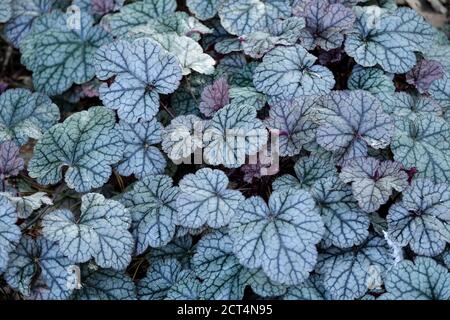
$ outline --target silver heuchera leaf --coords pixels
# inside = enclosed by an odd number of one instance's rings
[[[439,104],[443,107],[447,109],[450,108],[450,72],[446,72],[442,78],[433,82],[429,88],[429,92],[434,99],[439,102]]]
[[[23,159],[19,155],[19,149],[13,141],[6,141],[0,143],[0,180],[4,180],[4,179],[9,177],[18,175],[20,171],[24,168],[24,163]]]
[[[16,225],[17,217],[17,213],[14,207],[6,197],[0,195],[0,273],[4,272],[8,263],[9,257],[10,252],[13,251],[17,243],[19,242],[21,234],[20,228]]]
[[[10,286],[20,291],[24,296],[29,297],[36,295],[36,290],[41,290],[45,287],[44,291],[39,294],[43,299],[48,299],[52,300],[56,299],[60,300],[69,298],[74,288],[69,285],[69,280],[71,276],[71,272],[75,267],[60,251],[56,242],[51,242],[43,238],[39,238],[35,240],[28,236],[23,236],[15,250],[11,253],[8,267],[4,275],[5,279]]]
[[[109,269],[100,269],[95,271],[87,270],[83,270],[81,277],[81,289],[75,290],[73,298],[76,300],[136,300],[137,298],[135,285],[129,276],[122,272]]]
[[[34,30],[24,38],[21,45],[22,57],[22,62],[27,68],[33,72],[33,82],[36,88],[41,91],[50,95],[55,95],[60,94],[68,89],[74,84],[82,84],[93,78],[95,74],[94,65],[94,56],[97,49],[102,45],[110,40],[110,36],[103,28],[93,25],[93,20],[91,16],[81,13],[79,25],[72,26],[66,22],[61,24],[61,19],[69,19],[69,17],[61,14],[60,16],[56,15],[55,21],[42,31]]]
[[[323,277],[320,275],[314,274],[316,275],[311,275],[308,279],[298,286],[289,287],[286,294],[283,297],[284,300],[331,300],[324,286],[323,281]]]
[[[412,95],[405,92],[396,92],[391,94],[390,98],[386,99],[383,103],[384,110],[392,116],[396,123],[404,123],[405,119],[413,120],[417,118],[417,116],[429,114],[442,115],[442,109],[436,101],[429,97],[422,95]]]
[[[181,69],[175,56],[166,52],[160,45],[147,38],[141,38],[132,42],[120,41],[105,45],[98,50],[96,56],[96,74],[99,79],[104,80],[114,77],[114,81],[110,86],[103,84],[100,88],[100,97],[105,105],[112,109],[118,110],[119,117],[129,123],[136,123],[139,119],[150,120],[155,116],[159,109],[159,94],[168,94],[174,92],[177,88],[181,79]]]
[[[345,162],[340,174],[340,179],[346,183],[351,183],[353,195],[358,202],[360,208],[366,212],[373,212],[379,209],[379,207],[387,202],[393,191],[402,192],[408,185],[408,175],[403,169],[400,163],[392,161],[380,161],[371,157],[360,157]]]
[[[229,103],[229,87],[227,81],[225,77],[222,77],[217,80],[211,85],[206,86],[203,90],[201,96],[201,100],[199,106],[200,111],[207,117],[211,117],[220,109]]]
[[[92,15],[98,15],[102,16],[113,11],[119,10],[124,4],[125,0],[74,0],[72,5],[77,5],[81,10],[89,13]]]
[[[367,67],[372,67],[379,63],[385,71],[393,73],[404,73],[412,69],[416,62],[415,51],[424,52],[430,48],[436,37],[436,30],[422,18],[418,13],[411,9],[407,8],[400,8],[391,13],[387,13],[370,7],[355,7],[356,21],[354,29],[347,37],[345,43],[345,50],[347,54],[355,59],[358,64]]]
[[[306,97],[288,101],[281,101],[271,106],[268,119],[264,121],[269,130],[279,130],[280,134],[279,140],[280,150],[280,156],[291,156],[299,154],[302,149],[303,145],[313,142],[315,139],[315,133],[316,125],[311,118],[311,113],[316,103],[316,97]]]
[[[158,260],[153,260],[150,264],[146,276],[138,282],[137,286],[138,298],[141,300],[159,300],[164,299],[172,288],[178,283],[191,276],[191,271],[184,270],[179,262],[174,259],[160,259]]]
[[[62,209],[54,211],[46,215],[43,219],[43,233],[45,237],[53,241],[57,241],[63,253],[68,256],[70,260],[76,263],[88,262],[93,257],[99,266],[119,270],[126,268],[130,262],[134,243],[132,236],[128,230],[131,225],[131,217],[127,209],[117,201],[105,199],[101,194],[89,193],[82,197],[81,213],[79,217],[75,217],[71,211],[66,209]]]
[[[423,93],[427,92],[430,86],[434,81],[439,79],[443,77],[444,73],[444,69],[440,63],[434,60],[430,60],[422,59],[415,65],[413,69],[406,74],[406,79],[407,83],[414,85],[419,92]]]
[[[294,164],[294,169],[296,177],[289,175],[284,175],[278,178],[273,182],[272,186],[274,190],[282,190],[310,188],[319,179],[335,176],[337,175],[336,167],[333,162],[314,155],[307,157],[302,157]]]
[[[302,6],[302,11],[293,9],[296,14],[306,18],[306,30],[309,32],[303,36],[309,37],[314,44],[313,47],[317,45],[325,50],[329,50],[340,47],[344,39],[344,34],[352,27],[355,20],[355,16],[353,12],[350,8],[347,8],[342,4],[335,1],[325,0],[320,1],[314,0],[307,0],[299,4]]]
[[[267,131],[262,121],[258,119],[256,109],[252,106],[247,104],[239,105],[231,103],[218,111],[207,125],[203,136],[203,140],[205,145],[204,152],[204,158],[207,163],[213,165],[218,165],[222,164],[228,168],[232,168],[239,167],[244,164],[246,155],[255,155],[266,144],[268,137]]]
[[[192,274],[184,278],[179,281],[169,289],[167,293],[166,300],[200,300],[200,290],[201,284],[199,280]]]
[[[175,0],[144,0],[142,1],[137,1],[129,4],[121,8],[120,12],[115,14],[109,15],[104,18],[114,36],[119,37],[126,35],[129,30],[138,26],[143,25],[153,18],[171,14],[176,11],[177,4]]]
[[[11,3],[12,13],[12,17],[4,27],[4,33],[6,37],[15,47],[19,47],[21,41],[29,32],[35,19],[44,14],[49,12],[54,4],[55,0],[16,0]],[[8,0],[6,0],[7,4]]]
[[[229,33],[237,35],[244,35],[256,31],[261,31],[266,30],[275,19],[282,18],[288,18],[291,14],[291,8],[288,1],[284,0],[225,0],[219,9],[219,15],[222,25]]]
[[[178,260],[183,266],[190,267],[191,261],[191,257],[193,253],[193,238],[189,235],[184,235],[175,238],[172,242],[162,247],[158,248],[153,248],[149,253],[149,260],[155,259],[170,258],[174,258]]]
[[[358,209],[357,204],[353,198],[352,193],[350,188],[341,182],[337,176],[317,180],[311,188],[311,194],[315,200],[325,226],[325,231],[322,242],[324,246],[328,247],[332,245],[341,248],[347,248],[352,246],[361,244],[369,235],[368,229],[370,224],[369,217]]]
[[[25,219],[29,217],[33,212],[39,208],[44,205],[52,205],[53,201],[48,197],[46,193],[42,192],[37,192],[27,196],[14,196],[7,192],[3,193],[0,193],[0,197],[2,195],[5,197],[14,205],[17,212],[17,217],[21,219]]]
[[[220,0],[186,0],[186,4],[191,12],[193,12],[198,19],[202,20],[206,20],[212,18],[216,15],[220,5],[221,5],[222,1]]]
[[[307,95],[324,94],[330,92],[335,83],[334,77],[330,70],[322,66],[314,65],[317,58],[307,52],[304,48],[299,45],[285,47],[279,47],[274,49],[264,56],[263,61],[256,69],[253,77],[253,81],[256,89],[263,92],[272,99],[287,100],[295,99]]]
[[[305,280],[313,269],[317,258],[316,244],[320,241],[324,232],[324,226],[313,199],[308,192],[301,190],[282,192],[274,190],[267,205],[261,197],[251,197],[240,204],[230,225],[230,235],[233,241],[233,251],[244,266],[251,268],[261,268],[271,280],[281,284],[295,285]]]
[[[12,14],[12,10],[11,6],[12,0],[5,0],[0,3],[0,23],[4,23],[8,21],[11,18]]]
[[[29,138],[40,139],[43,133],[59,120],[59,109],[47,96],[37,93],[33,93],[25,89],[12,89],[4,92],[0,97],[0,141],[9,140],[13,140],[20,146],[26,144]]]
[[[229,96],[233,104],[249,104],[255,107],[256,110],[260,110],[265,106],[266,102],[266,96],[262,93],[258,92],[253,86],[240,87],[234,86],[229,89]]]
[[[154,145],[160,143],[162,139],[162,125],[155,119],[145,122],[141,121],[132,125],[125,122],[120,122],[118,129],[122,134],[125,146],[124,153],[124,157],[117,167],[118,172],[122,175],[127,176],[134,174],[137,178],[141,178],[147,175],[163,173],[166,165],[166,159],[157,147],[153,146]]]
[[[450,125],[443,119],[432,114],[423,114],[418,116],[412,120],[405,120],[402,122],[396,122],[396,132],[392,142],[391,147],[395,160],[401,163],[407,168],[415,167],[418,171],[418,176],[429,178],[436,182],[446,182],[450,180]]]
[[[324,98],[323,107],[317,109],[317,118],[319,125],[317,132],[317,143],[327,150],[331,151],[340,156],[341,161],[349,160],[356,157],[366,156],[368,146],[377,149],[383,149],[389,145],[393,131],[393,122],[389,116],[383,112],[382,108],[378,100],[372,95],[366,91],[358,90],[354,91],[333,91],[328,97]]]
[[[257,31],[238,38],[239,42],[242,44],[242,48],[245,53],[253,58],[258,59],[262,57],[266,53],[278,45],[294,45],[297,41],[302,33],[305,25],[305,19],[298,17],[292,17],[284,20],[277,20],[269,26],[267,32]]]
[[[388,270],[392,262],[389,255],[389,249],[384,239],[372,236],[366,242],[359,246],[347,249],[330,248],[320,255],[318,263],[316,267],[316,271],[323,276],[324,286],[328,294],[331,299],[350,300],[362,297],[372,286],[371,277],[381,278],[385,278],[385,271]]]
[[[221,170],[212,170],[208,168],[199,169],[195,174],[186,174],[179,183],[180,193],[177,200],[178,214],[178,223],[183,226],[191,228],[198,228],[206,224],[213,228],[219,228],[227,225],[234,215],[237,207],[243,199],[242,195],[239,191],[227,189],[229,181],[227,176]]]
[[[132,217],[132,233],[136,240],[136,253],[141,254],[149,247],[161,247],[168,244],[174,236],[176,231],[177,215],[177,210],[176,201],[179,191],[177,187],[173,187],[173,183],[170,177],[162,175],[154,175],[145,177],[134,185],[132,191],[128,192],[125,196],[129,201],[125,202],[125,206],[129,209]]]
[[[203,237],[199,242],[196,248],[196,252],[192,259],[192,265],[196,275],[203,280],[200,290],[200,296],[202,299],[227,300],[235,300],[243,298],[245,287],[249,284],[254,291],[263,296],[275,296],[282,295],[285,291],[285,287],[271,282],[261,270],[257,269],[249,269],[241,265],[236,257],[233,253],[233,242],[229,235],[222,230],[218,230]]]
[[[201,134],[203,131],[203,121],[195,115],[190,114],[185,116],[179,116],[172,120],[169,126],[168,126],[163,130],[162,139],[162,149],[172,161],[176,162],[190,156],[195,151],[203,146],[203,142]]]
[[[357,90],[359,89],[368,91],[378,98],[382,102],[384,102],[388,96],[394,93],[396,89],[391,75],[387,74],[382,70],[376,67],[372,68],[365,68],[358,65],[355,65],[350,76],[348,80],[347,85],[350,90]]]
[[[449,216],[450,204],[450,187],[446,184],[435,184],[428,180],[419,179],[413,182],[411,186],[403,192],[402,201],[395,204],[389,209],[389,213],[387,217],[389,235],[401,246],[409,245],[414,252],[421,255],[434,256],[443,252],[445,248],[446,244],[450,242],[450,220]]]
[[[93,188],[100,187],[107,181],[111,174],[111,166],[121,160],[124,148],[121,134],[115,128],[115,113],[103,107],[92,107],[87,111],[77,112],[66,119],[63,123],[55,125],[47,131],[35,147],[34,154],[28,166],[29,175],[37,179],[40,184],[54,184],[60,181],[62,177],[62,166],[69,166],[65,175],[65,181],[69,187],[79,192],[87,192]]]
[[[447,269],[439,264],[431,258],[423,257],[417,257],[412,261],[404,260],[388,273],[385,285],[387,293],[383,294],[380,298],[390,300],[448,300],[450,297],[450,275]]]

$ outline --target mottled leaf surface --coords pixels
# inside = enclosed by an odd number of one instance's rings
[[[415,65],[413,69],[406,74],[406,81],[410,84],[414,85],[419,92],[422,93],[427,92],[432,83],[436,80],[442,78],[444,74],[444,70],[441,64],[438,61],[422,59]]]
[[[9,140],[13,140],[20,146],[26,143],[29,138],[40,139],[43,133],[59,120],[59,111],[57,106],[45,95],[37,93],[32,93],[26,89],[11,89],[4,92],[0,97],[0,141]]]
[[[57,241],[63,253],[75,263],[87,262],[93,257],[100,267],[122,270],[130,263],[133,246],[133,240],[131,235],[128,230],[131,224],[131,216],[124,206],[117,201],[105,199],[101,194],[90,193],[82,196],[81,214],[77,218],[69,209],[60,209],[52,212],[46,215],[43,220],[43,232],[45,237],[53,241]]]
[[[180,194],[177,200],[178,214],[178,221],[180,225],[192,228],[198,228],[206,224],[213,228],[218,228],[227,225],[234,215],[237,207],[244,198],[239,191],[228,189],[228,177],[221,170],[212,170],[208,168],[198,170],[195,174],[188,174],[183,177],[179,184]]]
[[[131,42],[125,41],[114,42],[101,47],[96,53],[96,74],[99,79],[104,80],[114,77],[114,81],[111,85],[103,84],[100,88],[100,97],[106,106],[117,111],[120,118],[130,123],[135,123],[140,119],[151,120],[159,110],[159,94],[168,94],[174,92],[177,88],[181,79],[181,69],[175,56],[166,52],[160,45],[146,38],[141,38]]]
[[[19,242],[21,233],[19,227],[15,224],[17,220],[17,213],[14,206],[10,202],[6,197],[0,195],[0,273],[3,273],[6,269],[11,251],[13,251],[17,243]]]
[[[30,176],[35,177],[42,184],[54,184],[60,181],[62,177],[62,167],[67,165],[68,169],[65,174],[65,180],[68,186],[79,192],[87,192],[93,188],[102,186],[111,175],[111,166],[122,159],[123,149],[122,135],[115,128],[115,114],[104,107],[93,107],[88,110],[76,113],[67,118],[64,122],[56,125],[46,132],[35,148],[33,157],[30,162],[28,168]]]

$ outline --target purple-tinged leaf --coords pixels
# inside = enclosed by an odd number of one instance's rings
[[[217,111],[229,103],[229,87],[227,81],[225,77],[221,77],[212,84],[205,87],[201,95],[201,101],[199,107],[200,111],[207,117],[212,117],[215,113]]]
[[[414,85],[419,92],[422,93],[426,92],[434,81],[443,78],[444,72],[442,65],[438,62],[433,60],[428,60],[424,59],[419,61],[413,69],[406,74],[406,79],[407,83]]]
[[[321,51],[318,56],[319,62],[322,65],[327,65],[332,63],[336,63],[340,61],[342,57],[342,52],[344,51],[340,48],[335,48],[337,49],[332,49],[328,51]]]
[[[306,21],[306,28],[309,32],[309,34],[305,34],[306,38],[312,38],[314,44],[326,50],[337,48],[341,45],[344,39],[344,33],[352,27],[355,20],[355,16],[352,10],[339,3],[333,3],[333,1],[327,0],[307,0],[306,2],[297,4],[302,7],[294,11],[296,15],[304,17]]]
[[[12,176],[18,175],[19,171],[23,169],[24,165],[24,161],[19,155],[19,149],[13,141],[6,141],[0,144],[0,179],[3,179]]]

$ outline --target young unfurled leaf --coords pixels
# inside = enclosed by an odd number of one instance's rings
[[[428,180],[419,179],[414,181],[411,186],[403,192],[402,201],[395,204],[389,209],[389,213],[387,217],[389,235],[401,246],[409,245],[414,252],[421,255],[434,256],[444,251],[446,244],[450,242],[450,219],[448,213],[450,209],[450,186],[446,184],[435,184]]]
[[[293,17],[283,20],[277,20],[269,26],[267,32],[257,31],[241,37],[237,40],[242,44],[242,48],[246,54],[254,58],[258,59],[278,45],[283,45],[285,46],[294,45],[302,34],[305,23],[305,19],[298,17]]]
[[[37,18],[50,11],[54,5],[55,0],[14,0],[11,4],[12,14],[11,18],[5,26],[4,29],[4,33],[6,37],[15,47],[19,47],[23,38],[30,32],[33,23]]]
[[[143,1],[138,1],[128,4],[121,8],[120,12],[118,13],[106,16],[105,19],[109,26],[113,35],[117,37],[124,36],[132,28],[146,24],[151,19],[171,14],[176,11],[177,4],[175,0],[141,0]]]
[[[135,285],[130,277],[122,272],[109,269],[101,269],[93,271],[86,268],[82,270],[81,279],[81,289],[74,291],[74,300],[136,300],[137,298]]]
[[[288,18],[291,13],[291,9],[289,1],[283,0],[225,0],[219,10],[219,15],[222,25],[229,33],[237,35],[244,35],[253,32],[266,30],[277,18]]]
[[[111,166],[122,159],[123,149],[122,135],[115,128],[115,114],[104,107],[94,107],[86,111],[75,113],[60,124],[54,126],[46,132],[35,148],[34,154],[28,168],[30,176],[34,177],[42,184],[54,184],[60,181],[62,177],[62,166],[69,166],[65,175],[65,180],[68,186],[79,192],[86,192],[96,187],[100,187],[107,181],[111,174]]]
[[[313,269],[317,258],[316,244],[320,241],[324,232],[324,225],[312,197],[304,190],[292,190],[290,191],[274,191],[270,197],[268,205],[259,197],[253,197],[241,202],[231,223],[229,232],[233,242],[233,250],[241,263],[250,268],[257,268],[261,267],[271,280],[283,284],[298,284],[305,280]]]
[[[437,80],[432,83],[428,91],[435,100],[439,102],[442,107],[446,108],[450,108],[450,72],[446,72],[442,78]]]
[[[302,149],[303,145],[313,142],[315,138],[315,133],[316,125],[311,118],[311,113],[316,103],[316,97],[306,97],[288,101],[282,101],[271,106],[269,114],[269,118],[265,120],[266,126],[271,130],[277,129],[281,132],[279,138],[280,150],[280,156],[292,156],[300,153]]]
[[[188,270],[184,270],[179,262],[174,259],[160,259],[151,261],[150,266],[145,277],[138,282],[137,286],[138,298],[141,300],[160,300],[165,298],[172,288],[185,279],[191,276],[192,272]]]
[[[222,77],[217,80],[211,85],[205,87],[201,95],[201,100],[199,106],[200,111],[207,117],[211,117],[220,109],[229,103],[229,87],[227,81],[225,77]]]
[[[404,190],[408,185],[408,176],[406,172],[402,170],[402,166],[400,163],[391,161],[380,161],[371,157],[360,157],[345,162],[340,175],[341,180],[347,183],[351,183],[352,187],[353,195],[358,202],[360,208],[366,212],[373,212],[379,209],[380,206],[387,202],[393,190],[400,192]]]
[[[37,93],[32,93],[28,90],[24,89],[12,89],[4,92],[0,97],[0,142],[6,140],[14,140],[20,146],[26,144],[29,138],[40,139],[43,133],[50,128],[53,124],[57,122],[60,116],[58,107],[45,95]]]
[[[297,15],[304,17],[306,21],[306,30],[309,31],[302,36],[307,38],[302,40],[303,41],[314,43],[313,48],[317,45],[325,50],[329,50],[340,47],[344,39],[344,35],[353,25],[355,18],[353,11],[337,1],[323,0],[319,1],[315,0],[307,0],[298,3],[303,9],[297,11]],[[294,7],[293,11],[296,11]]]
[[[211,18],[215,16],[222,2],[221,0],[186,0],[186,4],[191,12],[193,12],[198,19],[202,20],[206,20]]]
[[[367,215],[360,211],[355,200],[353,199],[351,189],[340,181],[338,176],[318,179],[311,188],[311,194],[315,200],[325,226],[325,231],[322,242],[326,247],[333,246],[341,248],[347,248],[352,246],[361,244],[369,235],[368,229],[370,221]]]
[[[100,97],[105,105],[112,109],[118,110],[119,117],[129,123],[136,123],[139,119],[150,120],[155,116],[159,109],[159,94],[168,94],[174,92],[177,88],[181,79],[181,69],[175,56],[166,52],[161,46],[147,38],[141,38],[132,42],[124,41],[113,42],[102,47],[96,53],[96,73],[98,78],[105,80],[115,76],[114,81],[110,86],[103,84],[100,88]]]
[[[407,168],[416,167],[419,176],[429,178],[436,182],[446,182],[450,181],[450,125],[443,119],[432,114],[422,114],[411,120],[406,119],[402,122],[396,121],[396,132],[392,142],[391,147],[395,160],[401,163]]]
[[[263,61],[256,69],[253,78],[254,84],[256,89],[265,93],[272,99],[289,100],[299,98],[305,95],[326,94],[332,89],[335,83],[334,77],[330,70],[322,66],[314,65],[317,58],[307,52],[304,48],[299,45],[285,47],[279,47],[274,49],[264,56]]]
[[[58,21],[54,21],[43,30],[33,30],[23,40],[21,45],[22,57],[22,63],[33,72],[33,82],[36,88],[41,91],[50,95],[55,95],[60,94],[68,89],[74,84],[82,84],[93,78],[95,73],[94,66],[94,56],[97,49],[102,45],[110,40],[109,34],[102,28],[98,26],[93,26],[93,19],[88,15],[81,13],[79,26],[71,26],[66,23],[60,23],[69,17],[62,15],[54,15]]]
[[[69,209],[60,209],[47,214],[43,219],[43,232],[45,237],[53,241],[57,241],[63,253],[72,261],[76,263],[88,262],[93,257],[99,266],[106,268],[112,268],[117,270],[121,270],[127,267],[131,260],[131,255],[133,248],[133,239],[128,230],[131,224],[131,218],[130,214],[123,205],[116,201],[105,199],[101,194],[90,193],[82,196],[81,214],[77,218]]]
[[[317,117],[319,124],[317,131],[317,141],[322,147],[339,155],[342,161],[349,160],[356,157],[366,156],[368,146],[378,150],[387,147],[390,142],[394,127],[391,118],[384,112],[378,100],[368,92],[360,90],[355,91],[334,91],[329,96],[324,99],[323,106],[317,110]]]
[[[253,290],[264,296],[278,296],[284,294],[285,288],[270,281],[262,271],[257,269],[249,269],[241,265],[233,252],[233,242],[229,235],[220,230],[213,233],[206,235],[201,239],[196,248],[196,252],[192,260],[193,268],[197,276],[203,280],[200,290],[200,295],[202,299],[211,299],[218,300],[225,299],[230,300],[242,299],[246,285],[250,285]]]
[[[198,228],[206,224],[213,228],[219,228],[227,225],[234,215],[237,207],[244,198],[239,191],[227,189],[229,181],[226,175],[221,170],[212,170],[208,168],[199,169],[195,174],[186,174],[179,183],[180,193],[177,200],[178,212],[178,221],[180,225],[191,228]]]
[[[247,104],[239,105],[231,103],[218,111],[207,125],[204,133],[203,140],[205,144],[204,153],[204,158],[207,163],[213,165],[217,165],[222,164],[229,168],[239,167],[244,164],[246,155],[253,155],[260,151],[267,141],[268,134],[262,121],[256,118],[257,114],[256,109],[252,106]]]
[[[163,131],[162,138],[162,149],[172,161],[179,161],[191,155],[195,151],[203,146],[203,143],[201,134],[203,131],[203,121],[196,116],[191,114],[189,115],[176,117]]]
[[[24,169],[24,163],[23,159],[19,155],[19,149],[13,141],[6,141],[4,142],[0,142],[0,180],[2,180],[9,177],[18,175],[20,170]]]
[[[307,157],[302,157],[294,164],[294,169],[296,177],[289,175],[284,175],[278,178],[273,182],[272,186],[274,190],[283,190],[309,188],[317,181],[323,178],[331,177],[337,175],[336,167],[332,162],[314,155]]]
[[[133,174],[137,177],[140,178],[150,174],[162,174],[166,165],[166,160],[158,148],[154,147],[153,145],[160,143],[162,139],[162,125],[155,119],[145,122],[141,121],[132,125],[125,122],[120,122],[118,129],[122,134],[125,146],[124,153],[124,158],[119,164],[117,168],[120,174],[126,176]]]
[[[387,293],[381,296],[380,299],[393,300],[448,300],[450,297],[450,274],[446,269],[431,258],[423,257],[417,257],[412,261],[404,260],[389,272],[385,281],[385,285]]]
[[[331,299],[348,300],[362,297],[368,291],[370,277],[374,276],[384,278],[386,269],[387,271],[391,264],[388,252],[389,249],[384,239],[372,236],[360,246],[347,249],[340,249],[333,247],[330,248],[320,255],[316,270],[320,274],[324,277],[323,284],[328,294]]]
[[[35,240],[28,236],[23,236],[15,250],[10,255],[10,261],[4,275],[5,279],[10,286],[19,291],[26,297],[34,295],[36,290],[40,290],[40,298],[53,300],[67,299],[71,294],[74,288],[67,285],[72,275],[70,270],[74,267],[69,260],[60,251],[56,242],[51,242],[43,238],[39,238]]]
[[[355,65],[350,76],[348,80],[347,85],[350,90],[357,90],[359,89],[368,91],[380,99],[381,103],[385,101],[387,96],[393,94],[396,89],[391,75],[387,74],[382,70],[378,68],[365,68],[358,65]]]
[[[416,64],[413,69],[406,74],[406,79],[407,83],[414,85],[419,92],[423,93],[427,92],[430,86],[434,81],[442,78],[444,74],[443,66],[438,62],[433,60],[429,60],[423,59]]]
[[[21,232],[18,226],[16,226],[17,217],[17,213],[14,207],[7,198],[0,194],[0,273],[4,272],[8,263],[10,254],[14,249],[16,245],[20,240]]]
[[[15,207],[17,212],[17,217],[21,219],[25,219],[29,217],[33,212],[39,208],[44,205],[52,205],[53,201],[48,197],[46,193],[42,192],[37,192],[27,196],[14,196],[7,192],[3,193],[0,193],[0,197],[2,195],[8,199]]]
[[[356,21],[354,29],[347,37],[345,43],[345,50],[349,56],[353,57],[359,65],[370,67],[380,64],[385,71],[395,73],[404,73],[412,69],[416,62],[415,51],[423,52],[429,49],[436,37],[436,31],[417,13],[413,10],[408,8],[400,8],[391,13],[377,11],[370,8],[355,7]]]
[[[141,254],[149,247],[161,247],[168,244],[174,236],[176,231],[177,215],[177,210],[176,201],[179,191],[177,187],[173,187],[173,183],[170,177],[162,175],[146,176],[135,184],[132,191],[128,192],[125,196],[127,200],[124,204],[130,211],[132,218],[132,233],[136,240],[136,250],[137,254]]]
[[[202,48],[196,41],[189,37],[185,36],[180,36],[173,32],[171,33],[155,34],[151,35],[151,38],[160,44],[165,49],[177,57],[182,69],[182,74],[187,75],[194,71],[203,74],[209,75],[214,73],[215,60],[209,55],[203,52]]]

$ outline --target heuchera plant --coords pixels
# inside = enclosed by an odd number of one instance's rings
[[[1,0],[0,25],[3,69],[16,71],[0,80],[0,292],[13,292],[15,298],[32,299],[314,299],[450,299],[450,42],[444,32],[432,26],[412,8],[396,6],[395,1],[299,0],[73,0]]]

